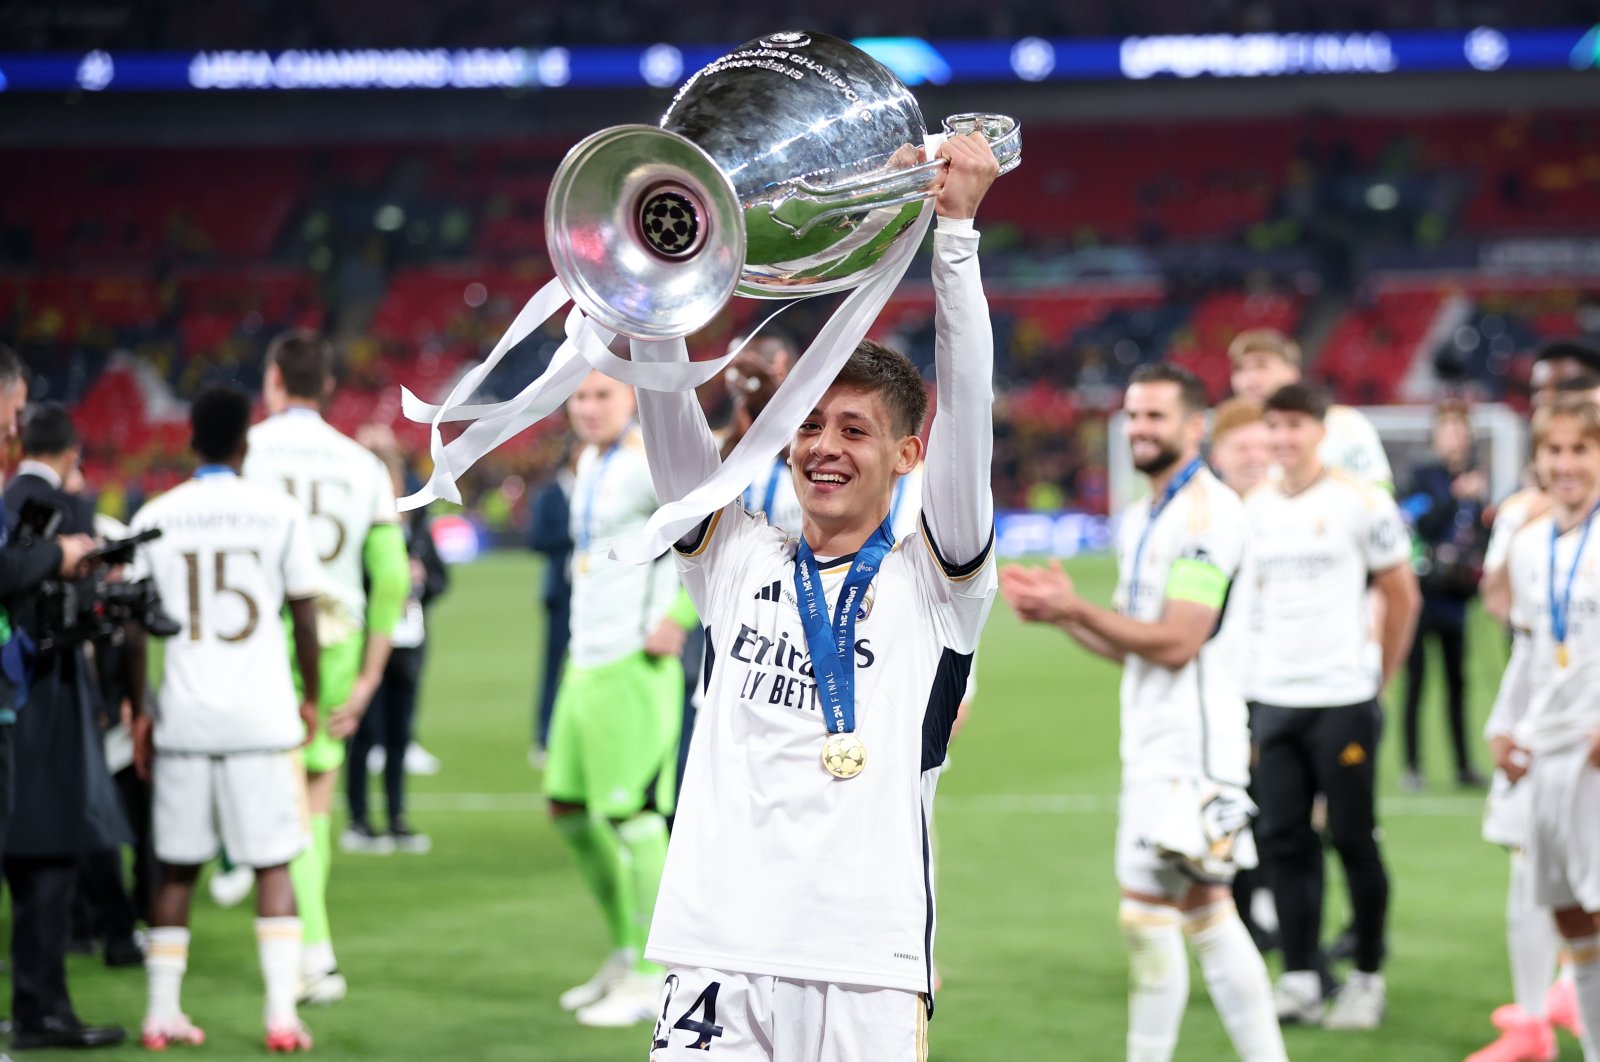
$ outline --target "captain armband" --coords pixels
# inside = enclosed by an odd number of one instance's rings
[[[1221,609],[1226,599],[1230,582],[1229,577],[1214,565],[1208,562],[1190,558],[1179,558],[1172,563],[1165,590],[1166,599],[1188,601],[1212,608]]]

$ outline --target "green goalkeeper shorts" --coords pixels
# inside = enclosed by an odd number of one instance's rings
[[[669,815],[674,805],[677,753],[685,691],[682,667],[677,657],[649,658],[641,651],[616,661],[595,667],[567,667],[558,692],[551,725],[545,781],[546,797],[555,802],[586,805],[591,813],[615,820],[627,819],[648,806]]]
[[[317,732],[303,751],[304,768],[312,774],[338,770],[345,762],[345,741],[331,737],[327,732],[328,719],[332,711],[345,703],[350,696],[363,664],[365,648],[365,635],[359,633],[352,637],[322,648],[319,659],[319,705]],[[297,665],[294,678],[297,698],[304,694]]]

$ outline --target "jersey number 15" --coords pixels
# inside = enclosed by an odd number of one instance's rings
[[[209,588],[203,586],[201,555],[197,550],[183,553],[187,571],[189,641],[200,641],[204,636],[202,600],[208,598],[214,604],[221,595],[232,595],[242,603],[245,613],[244,622],[233,632],[213,631],[219,640],[230,643],[246,640],[255,632],[260,619],[261,607],[248,588],[229,583],[228,560],[230,556],[247,558],[259,570],[261,561],[257,550],[242,548],[217,550],[210,558],[213,562],[209,576]]]

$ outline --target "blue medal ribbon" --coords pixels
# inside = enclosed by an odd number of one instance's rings
[[[1559,600],[1556,594],[1557,546],[1561,533],[1558,525],[1552,520],[1549,555],[1549,606],[1552,634],[1559,650],[1565,645],[1569,625],[1571,598],[1576,577],[1595,516],[1600,510],[1599,503],[1584,518],[1581,536]]]
[[[236,476],[237,474],[231,466],[224,464],[209,463],[198,466],[194,473],[194,479],[204,479],[219,476]]]
[[[1129,599],[1126,607],[1132,610],[1136,602],[1142,563],[1142,556],[1157,519],[1176,496],[1204,467],[1203,461],[1197,457],[1182,469],[1168,484],[1159,497],[1152,501],[1146,523],[1141,532],[1134,557],[1131,574]]]
[[[895,541],[887,518],[860,549],[839,592],[831,624],[827,617],[820,570],[812,549],[802,537],[798,546],[794,578],[801,621],[825,715],[825,728],[831,733],[852,733],[855,728],[854,668],[854,632],[862,598]]]

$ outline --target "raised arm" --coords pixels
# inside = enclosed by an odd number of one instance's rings
[[[936,296],[936,345],[937,409],[930,438],[923,483],[923,520],[935,552],[948,571],[958,570],[985,556],[993,538],[993,506],[990,477],[993,442],[993,333],[977,260],[979,237],[972,224],[978,205],[998,173],[998,164],[980,133],[948,139],[938,152],[951,161],[936,203],[938,218],[934,244],[933,280]]]
[[[694,391],[668,392],[640,389],[638,393],[639,418],[651,475],[659,502],[666,503],[680,500],[712,474],[720,463],[718,447]],[[680,339],[660,342],[631,341],[632,358],[640,362],[689,361],[686,344]]]

